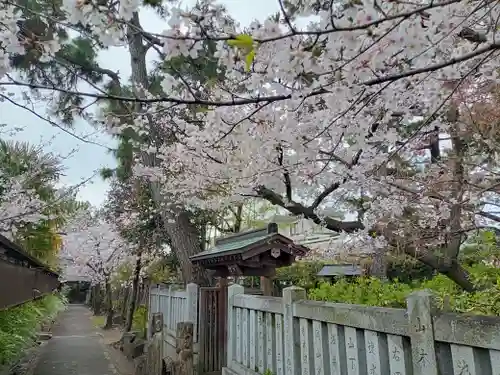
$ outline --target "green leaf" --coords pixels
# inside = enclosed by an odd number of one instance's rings
[[[243,49],[251,50],[253,49],[254,41],[252,37],[250,35],[246,34],[241,34],[232,39],[228,40],[227,43],[230,46]]]
[[[245,68],[247,72],[250,71],[251,66],[254,60],[255,54],[255,50],[252,49],[246,56],[245,59],[245,64],[246,62]]]
[[[195,110],[196,113],[205,113],[210,111],[209,107],[207,106],[197,106]]]

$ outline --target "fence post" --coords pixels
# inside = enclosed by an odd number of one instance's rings
[[[193,322],[178,322],[176,328],[176,347],[177,357],[174,363],[175,365],[175,375],[194,375],[194,369],[193,358],[194,354],[193,347]]]
[[[234,317],[233,300],[233,296],[239,294],[244,294],[244,287],[238,284],[234,284],[228,287],[228,291],[227,314],[227,325],[228,329],[227,334],[227,367],[232,369],[232,363],[236,347],[236,323]]]
[[[146,347],[146,366],[149,375],[162,375],[163,353],[163,347],[164,343],[163,336],[163,315],[160,311],[156,313],[153,313],[151,323],[151,338]]]
[[[149,340],[152,338],[153,332],[151,326],[152,318],[153,314],[152,307],[152,290],[150,287],[149,291],[148,300],[147,312],[148,310],[148,317],[147,336],[147,340]]]
[[[433,293],[429,290],[421,290],[411,293],[407,298],[407,312],[409,323],[413,368],[413,375],[438,375],[438,367],[436,357],[433,322],[432,317],[436,310],[436,307]]]
[[[165,323],[168,329],[171,329],[175,331],[176,327],[172,327],[173,314],[172,305],[172,293],[173,289],[171,285],[169,285],[168,290],[168,294],[166,300],[167,305],[165,309],[166,310],[166,314],[165,318],[166,322]]]
[[[295,375],[301,372],[297,370],[301,368],[299,355],[300,347],[300,338],[296,331],[296,327],[293,314],[293,304],[297,301],[306,299],[306,293],[305,289],[298,287],[292,286],[284,289],[282,302],[283,300],[284,339],[285,349],[284,347],[285,363],[285,374],[290,375]]]
[[[193,323],[193,342],[198,342],[198,305],[199,293],[198,295],[199,290],[198,285],[194,283],[189,283],[186,287],[187,298],[186,305],[186,321]]]

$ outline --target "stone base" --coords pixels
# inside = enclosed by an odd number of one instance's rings
[[[222,370],[222,375],[239,375],[239,374],[232,370],[226,367],[223,367]]]
[[[39,333],[38,333],[37,337],[39,341],[46,341],[51,339],[52,338],[52,334],[49,332],[41,332]]]
[[[134,359],[144,354],[144,351],[146,342],[142,339],[137,338],[137,332],[131,332],[123,335],[122,340],[122,345],[123,351],[126,357],[130,359]]]

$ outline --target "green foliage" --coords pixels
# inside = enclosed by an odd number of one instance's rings
[[[247,34],[241,34],[232,39],[228,40],[227,43],[229,46],[234,47],[242,52],[245,58],[245,67],[246,71],[250,71],[251,66],[255,57],[255,46],[256,44],[251,36]]]
[[[376,306],[402,308],[406,308],[406,297],[413,291],[424,289],[430,289],[435,293],[439,307],[443,308],[446,302],[446,307],[456,312],[465,313],[491,315],[500,315],[500,269],[479,264],[468,268],[471,279],[478,288],[477,292],[469,293],[465,292],[451,280],[444,275],[439,274],[428,280],[404,283],[397,280],[389,281],[382,281],[376,278],[368,277],[360,277],[350,281],[341,278],[336,284],[323,283],[317,288],[308,291],[309,298],[313,300]]]
[[[472,236],[471,236],[462,248],[459,257],[459,261],[463,264],[471,265],[482,262],[484,260],[495,260],[500,258],[500,248],[497,243],[497,237],[495,231],[483,230]]]
[[[177,282],[178,272],[180,265],[178,260],[174,253],[170,252],[144,266],[145,275],[152,284],[163,283],[173,283]],[[133,276],[133,268],[136,266],[130,262],[121,264],[117,269],[112,278],[112,285],[114,289],[119,289],[123,283],[131,280]]]
[[[34,190],[46,204],[41,213],[51,217],[51,220],[43,220],[35,224],[27,222],[22,224],[22,217],[17,218],[20,224],[16,229],[15,241],[29,253],[50,266],[55,267],[57,263],[57,254],[62,238],[57,234],[58,228],[62,226],[66,217],[79,208],[80,204],[76,201],[74,193],[66,193],[62,198],[55,186],[62,172],[62,166],[59,159],[50,153],[44,153],[42,148],[23,142],[4,141],[0,139],[0,166],[3,173],[0,179],[8,181],[12,178],[24,176],[23,181],[23,188]],[[0,200],[4,193],[0,188]]]
[[[290,266],[277,269],[275,280],[285,285],[292,285],[301,287],[307,290],[316,287],[322,278],[317,276],[317,274],[324,266],[325,262],[310,262],[301,261],[294,263]]]
[[[132,329],[143,333],[146,331],[148,322],[148,311],[147,306],[143,305],[140,305],[136,310],[133,315],[132,325]]]
[[[403,283],[411,283],[417,281],[422,281],[433,277],[438,273],[434,269],[415,259],[404,255],[400,255],[396,256],[387,256],[387,277],[391,280],[397,280]]]
[[[374,306],[393,307],[405,307],[405,299],[412,289],[410,285],[397,282],[386,283],[377,278],[367,277],[360,277],[352,281],[341,279],[334,284],[323,282],[318,288],[309,290],[309,298],[313,300],[334,302],[341,303],[358,304]]]
[[[48,295],[41,299],[8,309],[0,311],[0,368],[11,365],[20,358],[27,348],[34,344],[39,327],[45,322],[54,318],[58,312],[64,308],[65,304],[65,300],[61,296],[55,295]]]

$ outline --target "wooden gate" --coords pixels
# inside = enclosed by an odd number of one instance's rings
[[[227,287],[200,287],[200,294],[199,334],[199,358],[200,370],[202,375],[212,375],[221,374],[222,367],[226,366],[227,344]]]

